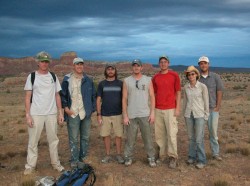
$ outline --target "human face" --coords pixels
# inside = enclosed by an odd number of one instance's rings
[[[110,78],[114,78],[115,77],[115,73],[116,73],[114,68],[112,67],[108,67],[106,70],[107,77]]]
[[[204,61],[200,61],[202,62],[199,62],[199,66],[202,72],[205,73],[203,72],[208,72],[209,68],[209,63]]]
[[[40,61],[38,65],[39,69],[39,70],[44,72],[48,71],[49,67],[49,61]]]
[[[162,58],[159,62],[160,69],[163,71],[166,70],[168,70],[169,65],[169,61],[164,58]]]
[[[132,70],[135,75],[136,75],[140,74],[142,70],[142,66],[138,65],[139,64],[135,64],[132,66]]]
[[[189,82],[190,81],[196,81],[197,77],[197,76],[196,72],[192,71],[193,72],[190,72],[187,74]]]
[[[82,74],[84,70],[84,65],[81,61],[80,63],[74,64],[74,71],[78,74]]]

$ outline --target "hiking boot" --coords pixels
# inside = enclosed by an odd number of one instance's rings
[[[125,162],[122,156],[121,155],[117,155],[116,158],[116,159],[119,164],[123,164]]]
[[[129,158],[125,160],[125,166],[129,166],[132,165],[132,160],[133,159]]]
[[[199,163],[194,166],[199,169],[203,169],[205,166],[205,164],[201,163]]]
[[[149,166],[152,167],[156,167],[156,165],[155,158],[148,158]]]
[[[222,161],[222,157],[221,157],[218,155],[214,156],[213,155],[213,159],[214,159],[218,161]]]
[[[169,168],[174,169],[176,168],[177,163],[177,159],[172,157],[170,157]]]
[[[185,162],[190,165],[195,163],[195,160],[191,159],[189,159]]]
[[[59,164],[60,165],[53,165],[53,169],[58,170],[56,171],[61,172],[65,170],[63,166]]]
[[[26,168],[24,171],[24,175],[29,175],[35,172],[35,169],[33,168]]]
[[[105,164],[110,162],[112,158],[111,157],[110,155],[106,155],[101,161],[102,163],[106,163]]]

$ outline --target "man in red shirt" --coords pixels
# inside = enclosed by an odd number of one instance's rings
[[[177,73],[169,69],[169,58],[166,56],[160,56],[159,59],[160,72],[155,75],[152,80],[154,88],[155,94],[155,101],[156,99],[155,106],[155,136],[156,142],[159,148],[159,157],[158,162],[162,161],[166,156],[166,145],[167,147],[167,153],[170,159],[169,168],[176,168],[177,158],[178,160],[177,147],[177,141],[178,123],[175,117],[179,116],[180,112],[181,88],[180,78]]]

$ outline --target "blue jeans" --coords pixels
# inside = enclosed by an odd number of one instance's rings
[[[206,163],[206,157],[204,145],[204,130],[205,122],[204,118],[194,118],[193,114],[191,114],[190,118],[185,117],[186,125],[187,125],[187,129],[189,140],[189,151],[188,153],[189,159],[192,159],[196,161],[196,159],[197,159],[199,163],[207,164]]]
[[[217,132],[218,128],[219,112],[215,112],[211,111],[208,120],[208,127],[209,133],[210,145],[212,152],[213,156],[218,156],[219,154],[219,146]]]
[[[90,116],[89,118],[86,117],[82,120],[81,121],[79,116],[78,114],[75,118],[69,117],[67,125],[68,132],[69,138],[69,142],[71,154],[71,162],[78,162],[79,160],[83,160],[87,156],[89,145],[90,128],[91,124],[91,120]],[[80,132],[80,150],[79,152],[78,143],[78,136]]]

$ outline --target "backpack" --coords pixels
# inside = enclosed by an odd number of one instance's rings
[[[32,72],[31,75],[31,79],[32,87],[34,85],[35,77],[35,72]],[[54,82],[56,82],[56,77],[55,73],[49,71],[53,78]],[[30,98],[30,103],[32,103],[33,92],[32,90],[31,100]]]
[[[93,186],[96,180],[94,169],[88,164],[83,163],[79,162],[77,168],[76,168],[70,171],[65,171],[58,179],[54,186],[82,186],[85,184],[87,184],[89,186]]]

